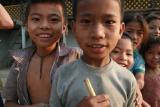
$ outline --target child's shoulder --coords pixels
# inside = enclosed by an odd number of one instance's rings
[[[79,58],[82,54],[82,50],[78,47],[71,47],[64,45],[66,44],[61,44],[60,47],[60,51],[61,49],[60,54],[66,55],[64,54],[68,54],[70,56],[79,56]]]
[[[55,73],[55,77],[62,78],[63,78],[64,81],[66,81],[66,80],[71,78],[75,75],[78,75],[76,74],[80,72],[77,72],[77,70],[79,66],[79,58],[78,60],[72,61],[72,62],[61,65],[56,71]]]
[[[32,54],[35,50],[35,47],[33,46],[30,47],[22,49],[12,50],[8,51],[10,52],[10,56],[15,60],[23,59],[27,57]]]

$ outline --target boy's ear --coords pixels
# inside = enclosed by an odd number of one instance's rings
[[[125,25],[123,21],[121,24],[120,33],[121,37],[122,35],[125,30]]]
[[[74,34],[76,31],[76,26],[75,22],[73,22],[72,27],[73,29],[72,30]]]
[[[64,24],[62,29],[64,34],[66,31],[67,33],[67,24]]]

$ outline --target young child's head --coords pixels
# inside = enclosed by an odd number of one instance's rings
[[[147,21],[149,26],[149,35],[158,36],[160,36],[160,15],[155,13],[150,13],[152,14],[149,14],[146,18]]]
[[[84,55],[83,55],[86,60],[88,60],[88,62],[94,59],[95,60],[104,60],[105,62],[104,61],[105,64],[109,62],[109,55],[112,50],[116,45],[118,41],[121,37],[122,31],[123,33],[124,26],[121,22],[121,8],[120,1],[118,0],[77,0],[74,10],[75,14],[75,20],[73,29],[77,40],[79,44],[83,51]]]
[[[29,35],[32,40],[35,44],[36,46],[44,48],[45,47],[56,47],[52,45],[54,45],[58,42],[63,33],[65,32],[66,28],[64,13],[64,6],[62,1],[60,0],[31,0],[28,4],[26,9],[25,20],[25,25]]]
[[[116,46],[111,53],[111,55],[110,53],[112,59],[116,61],[116,62],[122,66],[128,68],[126,69],[130,69],[133,65],[134,62],[133,57],[133,44],[132,39],[128,33],[126,32],[124,32],[121,38],[118,42]]]
[[[160,37],[155,37],[152,35],[154,37],[150,37],[147,43],[143,48],[143,56],[145,60],[146,66],[147,67],[153,69],[155,69],[160,66]]]
[[[133,39],[134,48],[137,49],[135,48],[140,48],[141,46],[141,45],[145,44],[148,38],[148,27],[147,23],[142,15],[141,15],[137,13],[126,13],[124,16],[124,20],[123,20],[126,26],[126,30],[125,31],[129,33]]]

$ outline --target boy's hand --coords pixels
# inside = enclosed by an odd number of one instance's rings
[[[49,104],[41,103],[37,104],[33,104],[32,107],[49,107]]]
[[[91,96],[85,97],[78,105],[77,107],[109,107],[110,103],[109,98],[110,97],[105,94],[101,94],[103,95]]]

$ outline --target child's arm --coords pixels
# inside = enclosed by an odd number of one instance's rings
[[[147,102],[143,100],[142,107],[151,107]]]
[[[3,6],[0,4],[0,29],[12,29],[14,27],[14,23],[10,16]]]
[[[109,107],[110,105],[109,96],[105,95],[107,94],[101,94],[103,95],[92,96],[86,97],[76,106],[79,107]]]
[[[137,83],[138,84],[140,91],[144,86],[144,77],[145,73],[143,72],[139,72],[135,74],[135,79],[136,77]]]

